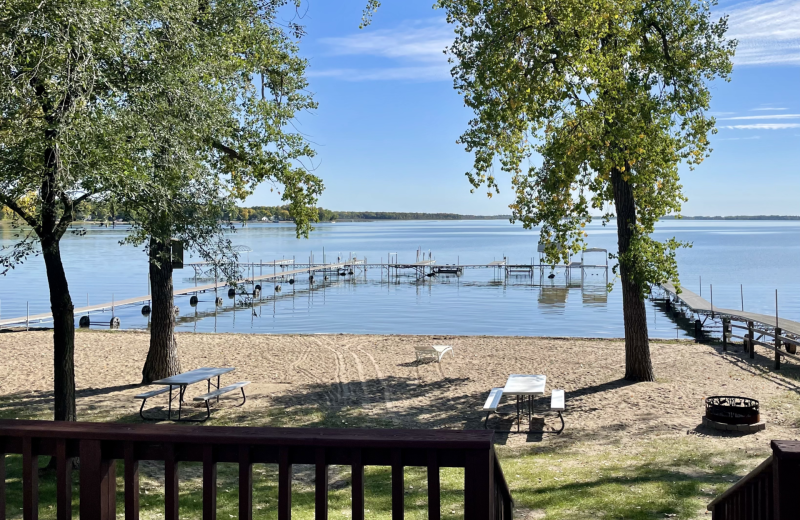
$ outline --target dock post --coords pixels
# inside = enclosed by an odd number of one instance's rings
[[[782,331],[780,327],[776,327],[775,330],[775,370],[780,370],[780,366],[781,362],[780,358],[781,338]]]
[[[748,335],[749,357],[754,360],[755,351],[754,350],[754,321],[748,321]]]
[[[698,344],[700,341],[700,337],[702,328],[702,324],[700,320],[696,318],[695,323],[695,339]]]
[[[730,320],[726,318],[723,318],[722,323],[723,330],[722,341],[722,348],[723,352],[727,352],[727,346],[728,332],[730,324]]]

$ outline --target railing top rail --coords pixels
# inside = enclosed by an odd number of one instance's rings
[[[714,506],[723,501],[735,493],[743,486],[751,480],[756,477],[769,468],[770,468],[773,461],[773,456],[771,455],[744,477],[735,483],[722,494],[715,498],[712,502],[708,504],[707,509],[709,511],[713,510]]]
[[[21,420],[0,420],[0,437],[64,438],[69,439],[143,442],[154,441],[181,444],[201,444],[295,446],[386,448],[405,448],[451,450],[478,449],[492,449],[494,432],[483,430],[427,430],[294,428],[198,426],[102,423],[37,421]]]

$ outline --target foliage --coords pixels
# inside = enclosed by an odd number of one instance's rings
[[[511,175],[514,192],[513,217],[529,228],[540,224],[549,257],[554,260],[584,247],[585,225],[592,220],[590,210],[604,212],[604,225],[612,218],[616,189],[632,189],[636,217],[629,224],[630,246],[617,257],[643,296],[651,284],[677,278],[674,250],[682,244],[673,239],[662,243],[649,237],[659,217],[679,212],[684,199],[677,169],[682,161],[695,168],[710,152],[707,134],[714,131],[714,119],[706,115],[710,98],[707,82],[718,77],[729,79],[735,43],[724,39],[728,20],[712,20],[711,3],[688,0],[593,0],[527,1],[438,0],[437,5],[447,10],[448,21],[456,25],[456,39],[450,50],[456,63],[453,72],[456,88],[476,115],[459,141],[475,156],[474,169],[467,174],[474,188],[487,187],[490,195],[498,189],[494,166]],[[541,166],[531,165],[534,156],[541,156]]]

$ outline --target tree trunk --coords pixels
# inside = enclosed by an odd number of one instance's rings
[[[76,421],[76,414],[74,356],[75,335],[74,320],[74,307],[72,303],[61,257],[59,241],[54,238],[43,238],[41,240],[49,288],[53,321],[54,359],[54,420],[59,421]]]
[[[636,206],[632,186],[622,178],[622,173],[616,169],[612,171],[611,180],[613,185],[618,229],[618,247],[620,259],[620,274],[622,289],[626,355],[625,379],[636,381],[655,381],[650,354],[645,303],[640,290],[632,278],[629,267],[624,260],[624,256],[628,251],[635,232],[636,218]]]
[[[149,352],[142,372],[143,376],[142,384],[147,384],[153,381],[181,373],[181,366],[177,350],[177,343],[174,336],[175,319],[172,275],[173,271],[170,256],[170,246],[169,239],[163,242],[156,241],[151,237],[149,251],[149,268],[152,298],[151,331]]]

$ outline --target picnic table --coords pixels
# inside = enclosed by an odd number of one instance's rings
[[[519,432],[520,426],[520,417],[521,403],[524,413],[524,407],[527,405],[528,416],[530,421],[532,410],[532,397],[541,396],[545,393],[546,375],[534,375],[512,374],[511,373],[502,392],[504,394],[516,396],[517,400],[516,406],[517,416],[517,427]]]
[[[210,417],[209,400],[215,398],[219,401],[219,396],[232,390],[241,389],[243,399],[242,406],[245,398],[244,387],[250,382],[246,381],[236,383],[223,388],[219,387],[221,376],[234,371],[233,367],[218,368],[212,367],[204,367],[152,382],[152,384],[166,387],[137,395],[136,398],[143,400],[140,412],[141,418],[148,419],[142,413],[147,399],[156,395],[169,392],[168,420],[172,420],[173,388],[178,389],[178,414],[177,421],[190,421],[195,422],[204,421]],[[193,419],[182,419],[182,402],[188,386],[203,381],[207,381],[207,394],[193,398],[197,401],[205,401],[207,416],[201,420]],[[216,377],[216,385],[211,381]],[[212,392],[212,386],[216,389]]]

